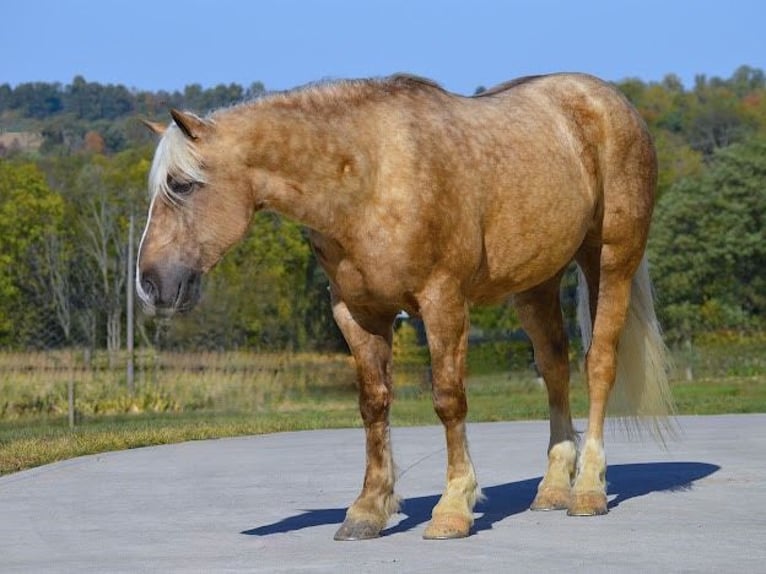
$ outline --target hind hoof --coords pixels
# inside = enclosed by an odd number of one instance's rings
[[[567,512],[568,516],[593,516],[608,514],[607,498],[605,494],[601,492],[586,492],[582,493],[573,493]]]

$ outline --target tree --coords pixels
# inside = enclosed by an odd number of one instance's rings
[[[30,249],[28,260],[30,279],[28,286],[30,295],[28,303],[30,308],[46,309],[49,320],[45,322],[39,336],[35,336],[34,346],[48,347],[72,344],[78,316],[75,306],[76,297],[75,290],[77,284],[76,275],[72,270],[77,268],[73,257],[74,253],[64,225],[60,225],[50,230],[39,244]]]
[[[103,154],[105,147],[104,139],[97,131],[91,130],[86,133],[84,137],[84,149],[90,153]]]
[[[19,110],[24,116],[38,119],[43,118],[56,113],[63,109],[61,86],[55,83],[51,83],[33,82],[20,84],[13,90],[12,95],[8,94],[10,102],[9,108]]]
[[[144,189],[149,163],[145,156],[147,150],[132,150],[109,157],[95,155],[83,166],[74,182],[71,197],[77,213],[76,227],[79,240],[78,251],[82,266],[78,271],[79,276],[88,278],[92,289],[88,293],[80,292],[84,300],[79,305],[84,309],[95,308],[98,314],[95,320],[103,326],[104,340],[111,357],[122,347],[124,298],[126,282],[133,279],[126,277],[127,261],[127,232],[130,213],[146,210]]]
[[[8,83],[0,84],[0,114],[11,107],[11,100],[13,97],[14,91]]]
[[[98,119],[104,119],[111,120],[131,114],[135,108],[135,97],[128,89],[121,85],[107,85],[100,90],[100,96],[99,101],[100,107]]]
[[[0,340],[5,344],[21,344],[29,341],[29,336],[40,324],[43,307],[30,304],[29,294],[34,281],[28,262],[30,254],[44,242],[60,225],[63,212],[63,200],[47,186],[43,173],[32,163],[16,163],[0,160],[0,263]]]
[[[724,83],[713,81],[707,82],[705,76],[697,76],[694,92],[695,99],[689,111],[688,128],[688,140],[693,148],[703,153],[706,157],[710,157],[716,149],[725,147],[742,140],[755,130],[757,122],[731,88]]]
[[[251,83],[251,84],[244,93],[244,97],[247,101],[261,96],[266,93],[265,85],[259,81]]]
[[[99,103],[101,88],[100,84],[87,82],[84,77],[78,75],[73,79],[72,84],[67,87],[66,92],[66,106],[67,110],[72,112],[77,118],[84,119],[95,119],[100,111],[100,107]]]
[[[766,75],[763,70],[744,65],[736,69],[731,77],[730,82],[732,88],[739,98],[744,98],[748,95],[754,92],[766,89]]]
[[[683,135],[663,130],[657,130],[654,137],[655,146],[657,151],[658,163],[659,168],[657,189],[658,197],[660,197],[677,182],[685,178],[701,176],[705,168],[702,153],[693,149],[683,141]]]
[[[676,339],[689,339],[696,332],[702,330],[763,328],[766,324],[766,203],[766,137],[757,137],[715,152],[709,171],[699,176],[686,178],[674,186],[660,199],[650,244],[650,252],[661,317],[670,335]]]

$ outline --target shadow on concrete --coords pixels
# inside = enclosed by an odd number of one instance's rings
[[[720,470],[720,466],[702,462],[663,462],[615,465],[609,466],[607,471],[608,495],[613,498],[609,503],[609,509],[613,509],[630,499],[656,492],[674,492],[692,490],[694,482],[706,477]],[[504,519],[527,510],[536,493],[537,486],[542,477],[535,478],[482,488],[486,500],[477,504],[474,512],[482,514],[475,521],[472,532],[478,532],[492,528],[494,524]],[[263,536],[294,531],[317,526],[343,523],[346,508],[327,508],[306,511],[283,519],[277,522],[252,528],[241,532],[246,535]],[[401,522],[383,531],[383,536],[407,531],[430,520],[432,508],[437,504],[440,494],[404,499],[401,513],[406,516]]]

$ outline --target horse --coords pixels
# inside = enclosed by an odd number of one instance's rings
[[[200,280],[247,231],[254,213],[266,209],[303,224],[317,259],[328,276],[333,315],[354,357],[358,376],[359,406],[367,442],[363,485],[336,534],[337,541],[376,538],[398,508],[388,415],[393,400],[392,345],[394,319],[402,310],[424,322],[431,361],[433,407],[445,430],[447,450],[446,485],[423,535],[427,540],[468,537],[473,523],[473,507],[481,495],[467,443],[465,373],[470,306],[511,300],[533,346],[534,358],[548,393],[550,429],[546,469],[530,508],[534,510],[566,509],[574,517],[607,513],[603,432],[608,402],[622,405],[621,415],[662,435],[673,415],[664,347],[654,308],[645,250],[654,202],[657,174],[656,153],[647,127],[631,104],[611,84],[584,74],[562,73],[519,78],[472,97],[452,94],[431,80],[403,74],[382,78],[325,82],[276,93],[201,116],[173,109],[169,126],[149,124],[160,137],[149,174],[150,207],[139,249],[135,288],[147,311],[165,316],[190,310],[200,297]],[[584,441],[573,427],[569,399],[569,349],[560,306],[560,280],[572,261],[579,268],[578,314],[583,335],[589,407]]]

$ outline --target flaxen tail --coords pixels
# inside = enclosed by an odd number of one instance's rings
[[[668,381],[668,376],[671,365],[654,309],[653,294],[646,255],[642,261],[632,280],[631,298],[627,318],[618,346],[616,383],[611,393],[609,403],[609,415],[618,417],[629,433],[648,430],[656,440],[664,444],[666,438],[675,438],[678,433],[673,416],[675,411]],[[578,320],[581,329],[584,350],[589,348],[592,335],[592,325],[588,300],[588,291],[586,279],[580,271],[578,291]]]

